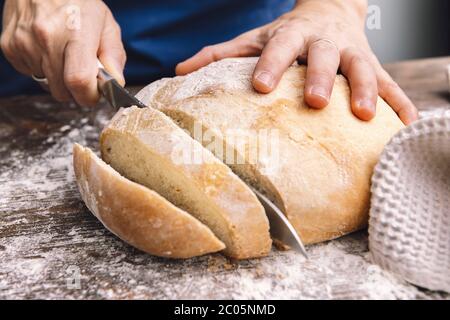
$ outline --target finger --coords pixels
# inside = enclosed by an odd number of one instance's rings
[[[82,106],[95,106],[99,99],[99,94],[97,86],[97,76],[98,72],[97,55],[97,51],[98,45],[96,46],[80,40],[71,40],[67,45],[65,51],[64,76],[64,83],[77,103]],[[80,61],[84,61],[81,65]]]
[[[256,91],[263,93],[269,93],[276,87],[285,71],[296,59],[299,55],[304,42],[302,38],[297,33],[289,32],[285,32],[281,33],[277,33],[269,40],[264,48],[256,66],[253,75],[252,84]]]
[[[42,59],[42,63],[43,77],[47,78],[48,84],[48,88],[50,92],[54,99],[60,102],[68,102],[71,98],[71,94],[64,85],[63,76],[64,57],[61,49],[56,52],[48,54],[45,54]]]
[[[18,71],[23,74],[29,75],[30,71],[27,65],[21,56],[16,45],[15,36],[14,36],[17,24],[17,17],[15,13],[14,6],[11,2],[7,2],[4,7],[3,22],[3,29],[0,38],[0,47],[5,57],[12,66]]]
[[[42,57],[40,48],[37,44],[32,38],[29,33],[21,29],[16,30],[15,38],[16,48],[20,54],[19,55],[22,59],[22,61],[26,64],[28,71],[28,75],[33,75],[41,78],[45,77],[44,73],[42,69]]]
[[[64,50],[65,41],[61,40],[62,36],[53,31],[53,41],[45,45],[44,53],[42,59],[42,70],[44,74],[48,81],[48,86],[51,93],[55,100],[62,102],[66,102],[71,99],[71,95],[69,91],[66,87],[64,81]],[[78,64],[82,65],[81,63]]]
[[[46,78],[48,82],[48,89],[51,93],[54,99],[60,102],[65,102],[70,100],[71,98],[70,92],[65,87],[63,79],[64,53],[64,49],[66,42],[64,35],[64,31],[61,27],[62,23],[58,20],[49,20],[49,18],[44,16],[39,17],[38,13],[32,25],[31,29],[33,36],[32,40],[34,45],[38,48],[36,54],[40,56],[41,59],[40,64],[41,68],[39,70],[38,62],[34,62],[33,72],[37,76]]]
[[[103,2],[88,1],[83,12],[83,18],[80,24],[75,24],[70,35],[64,50],[64,63],[63,82],[77,103],[82,106],[94,106],[98,103],[100,96],[97,83],[98,67],[98,56],[100,45],[100,40],[104,30],[107,25],[106,20],[109,11]]]
[[[0,41],[0,45],[5,57],[12,66],[19,72],[25,75],[30,75],[31,71],[28,67],[26,63],[21,56],[18,49],[16,44],[12,37],[5,34],[3,34]]]
[[[13,25],[15,26],[17,22],[17,18],[18,12],[17,4],[13,1],[2,1],[4,2],[3,11],[2,21],[3,31],[5,31]]]
[[[336,45],[326,40],[318,40],[309,46],[308,55],[308,62],[305,87],[305,100],[308,105],[315,108],[323,108],[328,105],[332,92],[336,75],[340,62],[340,58],[339,51]]]
[[[408,125],[417,120],[418,118],[418,112],[416,108],[412,102],[405,93],[386,71],[382,67],[376,59],[375,65],[378,82],[379,94],[391,107],[398,115],[404,124]]]
[[[255,35],[258,30],[253,30],[249,32],[229,41],[214,45],[205,47],[192,57],[180,63],[176,67],[176,75],[184,75],[197,70],[211,63],[225,58],[234,57],[254,56],[258,55],[261,51],[262,46]]]
[[[123,73],[126,61],[126,53],[122,43],[121,30],[119,26],[115,21],[110,13],[109,13],[105,22],[105,27],[102,32],[98,54],[99,59],[105,67],[108,72],[123,86],[125,85],[125,79]]]
[[[378,97],[378,91],[376,75],[373,67],[363,53],[356,49],[352,48],[343,51],[341,57],[341,71],[349,80],[351,91],[351,105],[353,113],[362,120],[369,121],[376,115],[376,105]]]

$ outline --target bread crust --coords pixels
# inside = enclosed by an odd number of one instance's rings
[[[273,172],[265,173],[267,164],[259,160],[251,165],[247,155],[234,150],[246,159],[247,166],[233,166],[233,170],[244,179],[259,189],[264,184],[264,190],[285,213],[305,243],[309,244],[333,239],[365,227],[368,221],[368,212],[370,197],[370,179],[374,168],[385,145],[403,125],[391,108],[379,97],[377,107],[377,116],[370,122],[361,121],[352,114],[350,102],[350,90],[346,79],[342,76],[337,77],[329,106],[322,110],[311,109],[304,102],[303,94],[306,72],[305,66],[292,65],[285,73],[276,90],[269,94],[259,94],[254,91],[250,82],[257,58],[234,58],[219,61],[186,76],[160,80],[143,89],[137,96],[142,101],[164,112],[187,130],[192,130],[192,124],[195,120],[227,143],[226,129],[249,130],[270,129],[279,132],[279,160]]]
[[[225,243],[226,247],[223,253],[236,259],[245,259],[265,256],[270,252],[271,244],[268,221],[264,209],[248,186],[243,182],[224,164],[181,129],[168,117],[159,111],[151,108],[142,109],[131,107],[119,111],[102,132],[100,142],[102,159],[127,178],[144,185],[151,184],[151,188],[208,225],[218,238]],[[162,187],[175,175],[176,181],[186,181],[197,194],[201,194],[201,199],[196,202],[197,207],[207,208],[208,213],[215,217],[213,222],[205,218],[194,209],[187,207],[183,207],[183,203],[177,202],[172,197],[185,193],[187,188],[182,185]],[[180,146],[188,152],[190,162],[176,156]],[[145,177],[147,172],[158,172],[160,181],[156,185],[154,180]],[[151,155],[155,156],[159,160],[148,160]],[[135,150],[125,146],[131,144]],[[159,167],[164,164],[164,168]]]
[[[73,162],[77,184],[83,200],[90,210],[103,224],[109,230],[124,241],[145,252],[158,256],[172,258],[189,258],[223,250],[225,246],[212,232],[209,228],[186,212],[178,208],[155,192],[131,181],[122,176],[96,156],[90,149],[75,144],[73,150]]]

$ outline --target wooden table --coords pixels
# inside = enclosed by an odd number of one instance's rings
[[[370,262],[366,232],[359,232],[335,241],[309,247],[309,261],[292,252],[281,252],[274,249],[271,255],[264,259],[239,262],[231,261],[219,254],[183,261],[175,261],[150,256],[129,246],[108,232],[83,205],[74,182],[71,159],[71,149],[74,142],[96,148],[100,130],[114,112],[104,104],[101,108],[81,110],[72,104],[61,105],[45,97],[16,97],[0,100],[0,298],[63,299],[82,298],[94,299],[131,298],[157,299],[242,298],[271,298],[280,299],[303,298],[371,298],[404,299],[417,298],[450,299],[447,294],[419,289],[384,271]],[[438,108],[450,108],[450,102],[444,68],[450,61],[449,57],[443,58],[405,62],[388,65],[387,69],[406,91],[421,110],[428,111]]]

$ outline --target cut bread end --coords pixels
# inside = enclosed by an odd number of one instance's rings
[[[186,212],[178,208],[155,192],[143,186],[126,179],[96,156],[90,149],[75,144],[73,151],[73,161],[76,179],[82,198],[89,209],[103,224],[109,230],[123,240],[137,248],[153,255],[172,258],[189,258],[223,250],[225,246],[214,234],[209,228]]]

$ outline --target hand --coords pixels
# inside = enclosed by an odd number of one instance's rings
[[[230,41],[206,47],[189,59],[179,64],[176,69],[177,74],[182,75],[196,70],[214,61],[229,57],[260,56],[253,75],[252,83],[254,88],[261,93],[269,93],[276,87],[286,69],[297,59],[308,63],[305,87],[305,100],[312,108],[325,108],[329,103],[336,74],[339,68],[348,79],[352,90],[351,103],[353,113],[362,120],[371,120],[376,114],[375,108],[378,95],[385,99],[396,112],[404,123],[408,124],[417,119],[417,110],[407,96],[382,67],[375,55],[371,50],[364,32],[365,16],[367,8],[367,1],[357,0],[304,0],[298,2],[293,10],[269,24],[245,33]]]
[[[89,106],[95,105],[99,98],[96,76],[98,72],[97,57],[120,83],[124,84],[123,71],[126,58],[121,39],[121,32],[110,11],[102,1],[98,0],[6,0],[4,9],[3,30],[1,37],[1,47],[7,60],[21,73],[48,79],[50,92],[56,100],[63,102],[73,98],[78,104]]]

